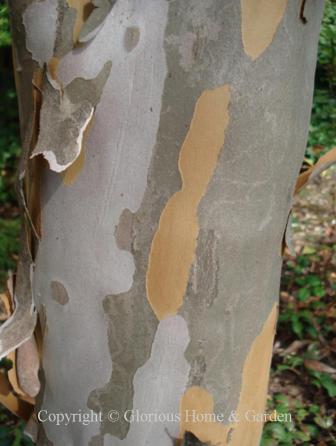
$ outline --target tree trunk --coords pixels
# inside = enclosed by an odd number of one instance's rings
[[[92,0],[10,0],[23,149],[20,178],[26,177],[21,197],[26,216],[21,270],[15,286],[29,289],[29,256],[33,263],[32,285],[33,295],[43,333],[42,388],[36,410],[40,417],[38,445],[170,446],[184,437],[184,444],[258,446],[263,424],[251,418],[264,412],[277,311],[282,242],[291,206],[293,191],[305,150],[312,98],[319,28],[323,9],[323,1],[275,0]],[[19,287],[15,297],[29,307],[29,297],[21,298]],[[65,421],[57,423],[53,414],[65,415]],[[29,323],[21,341],[30,338]]]

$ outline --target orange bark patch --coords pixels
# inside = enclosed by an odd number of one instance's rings
[[[188,280],[190,267],[194,258],[197,238],[199,230],[197,215],[198,206],[202,197],[205,193],[217,163],[218,157],[224,142],[225,131],[229,120],[228,108],[229,100],[229,86],[225,85],[216,89],[204,91],[197,101],[189,130],[180,152],[179,161],[179,168],[183,182],[182,189],[173,195],[169,200],[161,215],[158,228],[152,242],[146,281],[148,300],[159,320],[176,313],[182,304]]]
[[[265,409],[268,385],[273,343],[278,313],[276,303],[267,319],[261,332],[254,341],[245,361],[243,370],[241,391],[238,409],[238,416],[240,421],[235,429],[234,429],[230,446],[253,445],[259,445],[263,427],[263,423],[246,419],[247,411],[253,411],[257,414],[262,414]]]
[[[69,186],[73,184],[76,180],[83,168],[85,163],[85,152],[82,146],[82,149],[78,157],[71,166],[70,166],[62,173],[63,177],[63,184],[67,186]],[[83,132],[85,133],[87,129]]]
[[[245,53],[254,60],[262,54],[272,42],[275,33],[283,17],[287,4],[287,0],[241,0],[242,34],[242,39]]]
[[[191,432],[202,441],[218,446],[258,446],[261,438],[263,423],[258,421],[252,421],[248,414],[252,411],[256,414],[263,414],[265,407],[273,342],[277,317],[277,305],[275,304],[265,323],[261,332],[256,338],[246,358],[242,375],[242,383],[238,407],[235,416],[239,421],[225,425],[214,418],[214,403],[212,395],[203,388],[196,386],[190,387],[183,396],[180,404],[181,422],[181,436],[187,431]]]
[[[58,58],[54,57],[52,57],[48,62],[48,70],[50,75],[52,79],[57,81],[57,71],[59,63],[60,60]]]
[[[212,396],[209,392],[202,388],[197,386],[193,386],[188,389],[183,396],[180,406],[181,420],[181,437],[186,431],[191,432],[202,442],[209,442],[214,445],[222,446],[227,444],[227,436],[232,426],[230,425],[225,425],[213,420],[212,418],[214,411],[214,401]]]

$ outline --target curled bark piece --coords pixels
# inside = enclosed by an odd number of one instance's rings
[[[78,104],[72,104],[68,99],[66,95],[62,96],[61,92],[55,89],[47,79],[44,90],[44,102],[42,107],[41,126],[41,130],[36,148],[33,152],[32,157],[42,154],[49,164],[51,170],[58,172],[63,171],[75,161],[79,155],[81,150],[82,139],[84,131],[91,119],[93,114],[93,107],[88,101]]]
[[[36,404],[35,403],[35,399],[26,394],[21,388],[19,382],[18,383],[17,370],[17,363],[16,359],[17,357],[17,352],[18,350],[10,352],[7,356],[7,360],[8,359],[12,361],[12,367],[8,372],[8,378],[10,385],[11,383],[13,393],[21,400],[25,401],[32,405]]]
[[[305,185],[315,178],[334,163],[336,162],[336,147],[329,151],[318,160],[315,164],[305,171],[298,176],[296,184],[295,189],[295,194],[299,193]],[[284,234],[282,246],[282,256],[286,248],[287,248],[291,256],[295,256],[296,255],[294,247],[292,240],[292,212],[291,210],[287,221],[286,228]]]
[[[20,386],[17,375],[17,354],[18,350],[12,351],[7,355],[7,359],[9,359],[12,363],[12,367],[7,374],[9,382],[12,387],[12,390],[17,397],[21,400],[25,401],[33,405],[35,404],[35,400],[24,392]],[[14,309],[13,292],[14,294],[13,287],[13,279],[12,275],[10,275],[7,282],[6,305],[8,310],[8,314],[7,319],[12,315]]]
[[[297,180],[295,190],[295,194],[299,192],[306,184],[317,176],[334,163],[336,162],[336,147],[335,147],[329,151],[324,155],[310,168],[301,174],[299,176]]]
[[[90,15],[83,25],[80,32],[79,37],[79,42],[86,42],[92,39],[98,32],[102,26],[107,16],[117,0],[93,0],[92,3],[94,8]]]
[[[28,253],[24,252],[21,256],[18,265],[14,295],[14,299],[15,308],[12,315],[0,328],[0,358],[2,358],[12,351],[16,349],[25,342],[32,336],[36,323],[36,312],[34,306],[31,287],[32,262]]]
[[[39,365],[39,356],[34,336],[33,336],[18,348],[17,355],[17,371],[18,379],[21,389],[28,395],[33,398],[37,395],[40,389],[40,382],[38,377]]]
[[[99,101],[103,89],[111,69],[111,62],[107,62],[95,79],[86,79],[76,78],[64,88],[55,80],[50,78],[50,76],[46,76],[43,92],[43,103],[41,112],[40,131],[37,143],[31,157],[42,154],[49,164],[51,170],[57,172],[61,172],[73,164],[81,152],[84,132],[92,118],[95,108]]]

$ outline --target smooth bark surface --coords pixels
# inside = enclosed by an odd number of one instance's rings
[[[318,36],[324,2],[318,0],[305,5],[306,25],[299,19],[300,1],[214,0],[96,0],[92,2],[83,0],[10,0],[24,154],[20,172],[26,176],[25,197],[32,225],[26,224],[34,265],[33,296],[43,330],[42,388],[37,409],[55,413],[101,413],[99,422],[41,423],[38,445],[170,446],[188,430],[201,444],[258,446],[263,423],[245,421],[247,410],[264,411],[276,318],[281,264],[281,248],[295,184],[304,155],[311,107]],[[223,414],[222,420],[210,423],[184,419],[184,412]],[[137,421],[136,414],[165,414],[164,421]],[[107,418],[110,410],[118,411],[120,419],[114,422]],[[124,414],[134,410],[135,420],[130,423]],[[181,421],[171,418],[180,411]]]

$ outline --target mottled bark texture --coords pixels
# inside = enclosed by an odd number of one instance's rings
[[[10,0],[24,155],[21,164],[22,205],[26,215],[26,244],[21,269],[26,278],[17,281],[17,291],[29,294],[31,262],[34,299],[43,330],[42,387],[37,408],[54,413],[101,413],[99,422],[41,423],[38,445],[170,446],[174,444],[258,446],[263,424],[245,421],[244,414],[248,409],[263,413],[277,312],[282,242],[291,206],[292,196],[305,149],[310,114],[319,29],[323,6],[322,0],[305,2],[305,24],[299,19],[301,0]],[[157,422],[141,421],[136,415],[163,414]],[[220,421],[206,422],[200,418],[207,413],[222,415]],[[112,422],[107,416],[110,410],[119,411],[119,420]],[[185,416],[186,411],[199,415],[197,422]]]

